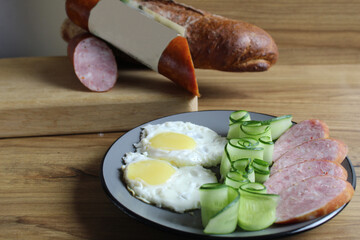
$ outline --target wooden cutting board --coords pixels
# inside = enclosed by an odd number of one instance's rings
[[[8,137],[50,135],[98,132],[122,131],[127,130],[153,119],[176,113],[198,110],[197,97],[192,96],[169,80],[157,73],[147,70],[120,70],[118,82],[111,91],[103,93],[92,92],[87,89],[77,80],[70,62],[66,57],[38,57],[34,58],[24,58],[0,59],[0,137]]]

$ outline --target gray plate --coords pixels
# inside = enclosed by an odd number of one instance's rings
[[[139,142],[141,128],[147,124],[159,124],[168,121],[183,121],[205,126],[215,131],[222,136],[226,136],[228,129],[228,120],[229,116],[232,111],[200,111],[196,112],[182,113],[158,119],[139,126],[129,131],[114,142],[106,154],[104,158],[101,170],[101,179],[103,187],[106,193],[117,207],[130,216],[142,222],[173,232],[197,237],[214,238],[273,238],[291,235],[306,231],[316,227],[328,221],[342,211],[347,204],[346,204],[335,211],[325,216],[312,220],[300,223],[288,225],[274,225],[264,230],[252,232],[248,232],[238,229],[233,233],[226,235],[205,235],[202,230],[200,210],[189,213],[181,214],[176,213],[147,204],[133,197],[127,190],[125,185],[121,180],[120,169],[123,164],[122,159],[125,153],[134,151],[133,144]],[[355,189],[356,183],[356,178],[354,169],[349,159],[347,157],[342,164],[348,173],[348,180]],[[273,116],[256,113],[250,113],[252,120],[266,120],[272,118]]]

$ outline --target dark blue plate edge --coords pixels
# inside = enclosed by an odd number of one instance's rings
[[[241,237],[237,237],[217,235],[206,235],[195,233],[191,233],[167,227],[147,219],[135,213],[127,208],[119,202],[114,198],[109,190],[106,185],[105,180],[103,173],[103,168],[106,156],[114,144],[120,139],[124,137],[132,130],[153,121],[159,120],[166,117],[181,115],[186,114],[192,114],[198,112],[232,112],[237,110],[200,110],[202,111],[188,112],[184,112],[161,117],[147,121],[129,130],[114,141],[108,149],[104,155],[100,168],[100,172],[99,176],[100,178],[101,184],[107,196],[112,202],[113,204],[126,214],[137,221],[147,225],[152,226],[170,233],[174,233],[183,236],[200,238],[205,239],[232,239],[236,238],[241,239],[266,239],[281,238],[285,237],[299,234],[310,230],[314,228],[322,225],[330,220],[340,213],[349,203],[349,202],[345,204],[333,212],[327,215],[333,214],[334,215],[328,218],[325,216],[321,217],[326,219],[320,222],[315,222],[310,225],[298,228],[291,231],[281,233],[253,236]],[[356,185],[356,173],[353,165],[348,157],[346,157],[349,163],[349,164],[353,178],[351,183],[355,191]],[[249,113],[259,114],[264,115],[271,117],[277,117],[273,115],[249,111]]]

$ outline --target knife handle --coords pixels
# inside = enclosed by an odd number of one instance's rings
[[[65,3],[66,11],[66,12],[71,21],[80,27],[88,31],[88,22],[90,14],[90,12],[96,5],[99,1],[100,0],[66,0],[66,5]]]

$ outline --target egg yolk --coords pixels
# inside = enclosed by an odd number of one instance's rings
[[[129,165],[127,171],[127,177],[132,180],[140,179],[147,183],[147,184],[154,185],[158,185],[164,183],[174,174],[176,170],[167,162],[159,160],[147,160],[143,161],[135,162]]]
[[[162,133],[158,134],[152,138],[150,140],[150,145],[154,148],[166,150],[171,151],[176,150],[180,150],[193,149],[196,147],[196,143],[194,139],[186,135],[178,133],[172,132],[165,132],[167,133]]]

